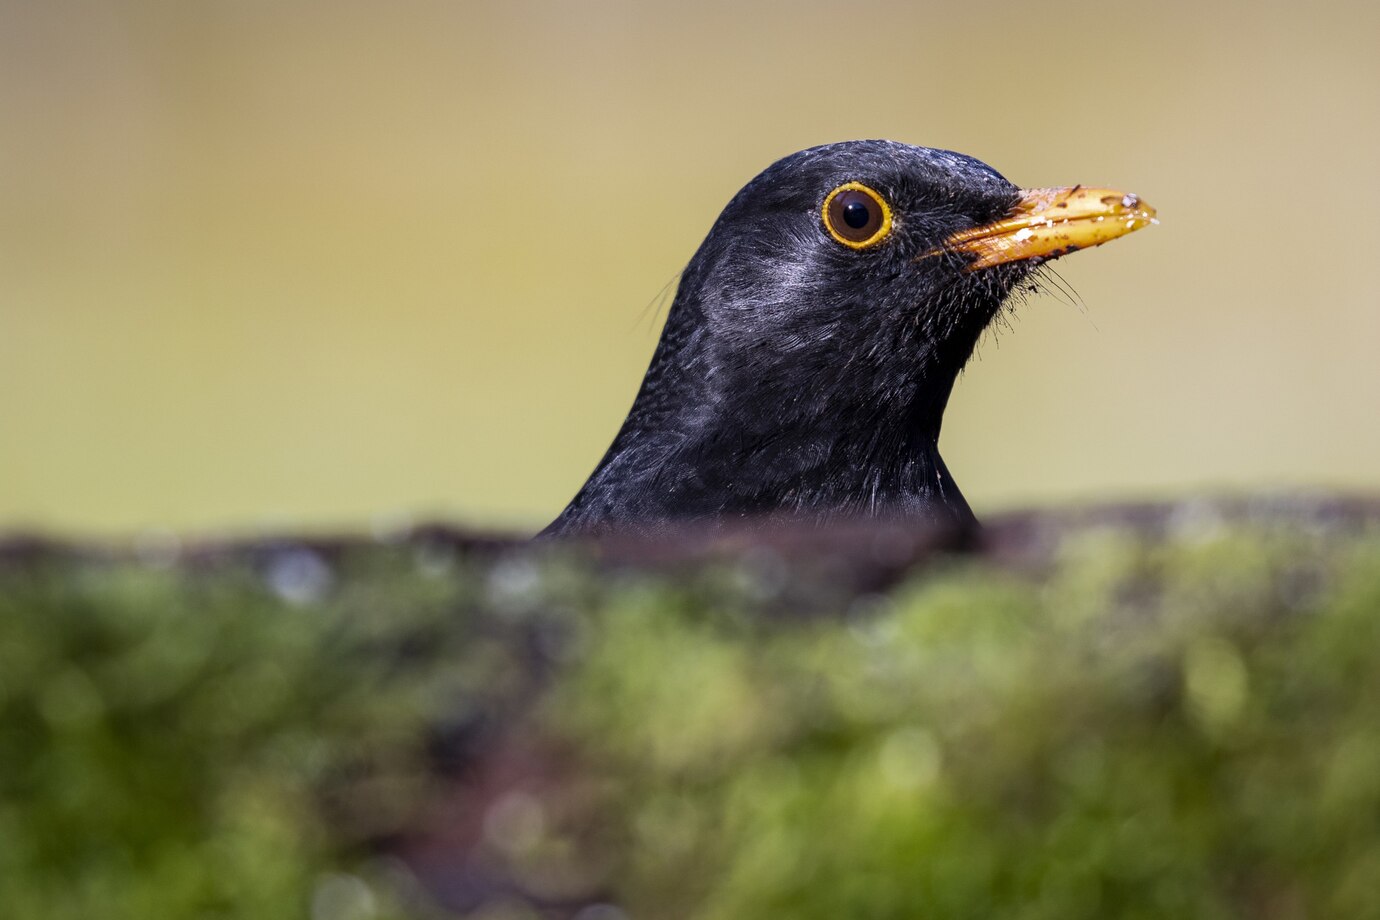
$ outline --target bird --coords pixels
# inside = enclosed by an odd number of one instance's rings
[[[883,140],[861,140],[812,147],[777,160],[733,196],[682,273],[655,352],[624,423],[582,488],[540,536],[662,532],[686,524],[722,525],[757,518],[827,521],[846,517],[895,517],[968,527],[977,520],[941,457],[938,444],[944,412],[957,377],[1003,306],[1047,261],[1157,223],[1156,212],[1136,195],[1106,188],[1072,187],[1021,189],[978,159],[956,152]]]

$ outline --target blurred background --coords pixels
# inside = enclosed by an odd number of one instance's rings
[[[1380,7],[1366,3],[907,3],[439,2],[91,2],[0,0],[0,528],[85,533],[356,527],[422,516],[531,531],[555,516],[599,458],[628,408],[657,338],[659,300],[735,190],[773,160],[807,145],[880,136],[974,154],[1022,185],[1101,184],[1136,191],[1159,209],[1163,225],[1057,266],[1086,307],[1045,296],[985,342],[952,400],[941,447],[979,515],[1011,506],[1249,488],[1380,488],[1380,319],[1371,266],[1380,247],[1380,186],[1372,172],[1380,126]]]

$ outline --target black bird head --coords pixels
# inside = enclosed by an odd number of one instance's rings
[[[1023,192],[981,161],[960,154],[884,141],[858,141],[811,148],[778,161],[749,183],[728,204],[683,274],[657,350],[627,419],[602,462],[547,533],[654,527],[681,520],[721,520],[751,515],[911,515],[970,522],[972,515],[940,459],[937,445],[943,413],[957,375],[1007,298],[1044,260],[1112,238],[1154,220],[1134,195],[1080,187]]]

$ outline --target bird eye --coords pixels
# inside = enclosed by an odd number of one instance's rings
[[[822,209],[824,227],[835,240],[853,249],[864,249],[877,244],[889,235],[892,224],[892,211],[878,192],[858,182],[849,182],[836,188],[826,196]]]

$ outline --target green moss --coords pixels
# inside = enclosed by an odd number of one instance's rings
[[[609,618],[599,621],[600,642],[561,691],[568,704],[551,722],[577,731],[619,790],[608,813],[627,818],[627,860],[622,877],[636,916],[821,917],[1374,916],[1378,909],[1362,884],[1380,846],[1380,618],[1380,548],[1370,544],[1330,549],[1307,541],[1233,532],[1205,542],[1148,542],[1120,534],[1087,534],[1071,540],[1053,573],[1032,583],[977,565],[917,579],[893,595],[885,613],[841,628],[832,622],[762,633],[704,618]],[[661,757],[668,733],[689,756]]]
[[[1380,544],[1364,530],[1336,536],[1289,524],[1203,528],[1165,537],[1122,528],[1076,529],[1061,537],[1048,563],[1018,569],[975,558],[927,566],[889,590],[810,612],[780,608],[819,572],[777,559],[765,580],[737,564],[615,574],[574,552],[467,554],[433,541],[326,549],[258,548],[172,565],[46,554],[0,562],[0,905],[22,918],[256,917],[430,915],[398,853],[442,853],[418,870],[428,885],[470,873],[465,901],[481,916],[530,916],[527,900],[570,915],[582,904],[611,899],[636,918],[859,917],[1380,917],[1373,880],[1380,876]]]

